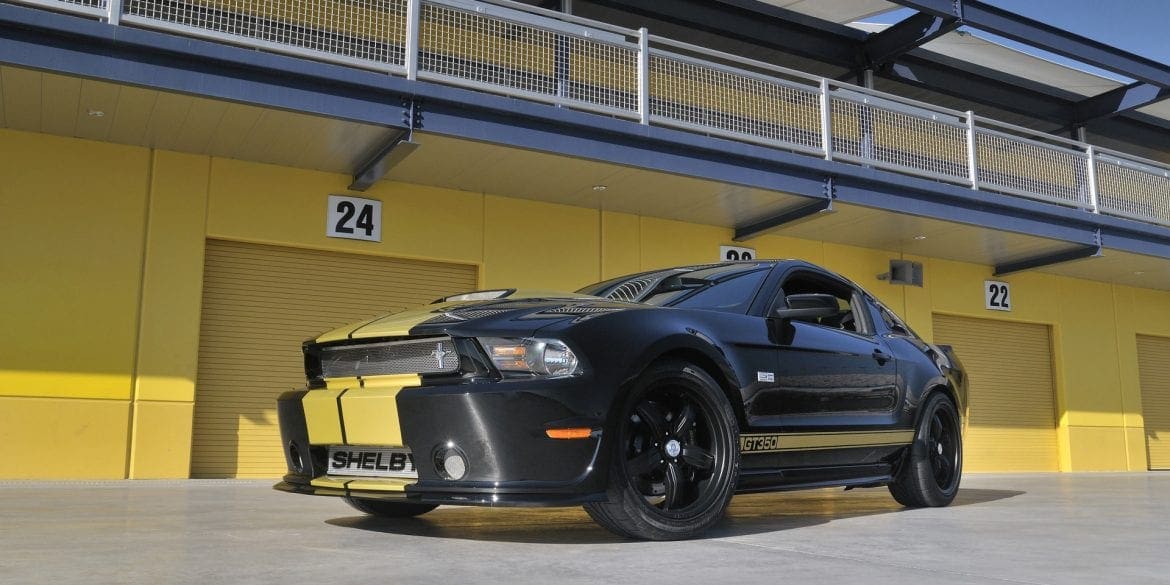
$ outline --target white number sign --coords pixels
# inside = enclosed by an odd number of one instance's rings
[[[756,252],[753,248],[730,246],[720,246],[720,261],[729,261],[752,260],[756,258]]]
[[[985,305],[987,310],[1011,311],[1011,300],[1009,283],[997,281],[985,281],[984,285],[985,301]]]
[[[328,200],[326,235],[330,237],[364,240],[377,242],[381,242],[381,201],[369,199],[335,195],[329,195]]]

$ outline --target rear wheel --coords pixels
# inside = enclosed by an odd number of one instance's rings
[[[931,395],[924,404],[914,443],[902,466],[897,478],[888,487],[895,500],[906,507],[937,507],[949,505],[957,495],[962,471],[962,448],[959,416],[954,403],[944,394],[940,392]]]
[[[344,500],[352,507],[366,514],[384,518],[395,518],[414,517],[436,509],[437,505],[374,499],[367,499],[345,496]]]
[[[677,540],[697,536],[721,519],[733,494],[739,470],[738,428],[732,408],[718,383],[702,369],[684,362],[664,361],[651,366],[637,381],[621,403],[611,467],[607,502],[586,504],[585,509],[600,525],[619,535],[648,540]]]

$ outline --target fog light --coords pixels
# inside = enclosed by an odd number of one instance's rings
[[[455,481],[459,480],[466,476],[468,468],[467,460],[463,452],[450,443],[445,446],[436,449],[434,456],[434,464],[437,472],[442,478]]]
[[[299,474],[303,474],[305,471],[305,467],[303,458],[299,450],[294,442],[290,441],[288,448],[288,454],[290,465],[293,471]]]

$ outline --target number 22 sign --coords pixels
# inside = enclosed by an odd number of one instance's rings
[[[985,305],[987,310],[1011,311],[1011,301],[1009,284],[1005,282],[993,281],[985,281],[984,287],[985,297]]]
[[[368,199],[336,195],[329,195],[328,200],[326,235],[330,237],[354,239],[381,242],[381,201]]]

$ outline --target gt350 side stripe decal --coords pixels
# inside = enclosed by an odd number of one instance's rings
[[[886,431],[835,432],[815,433],[780,433],[746,434],[740,436],[741,453],[765,453],[860,447],[893,446],[908,445],[914,440],[914,430],[894,430]]]

